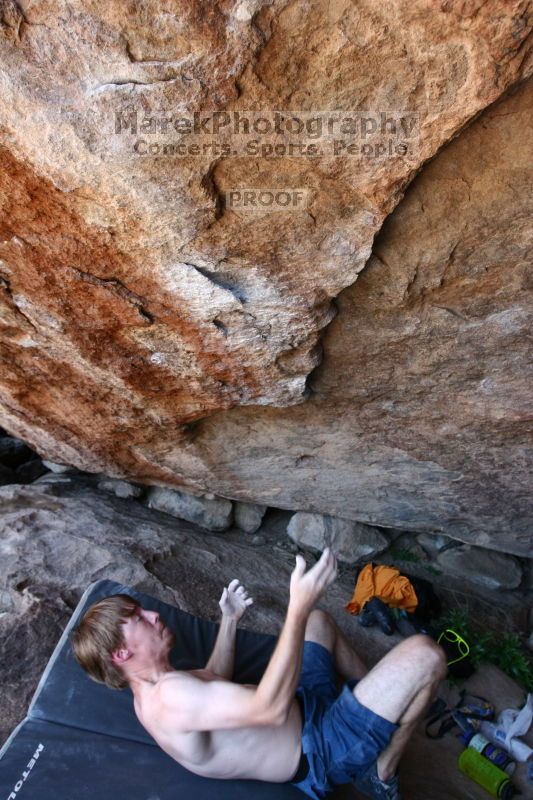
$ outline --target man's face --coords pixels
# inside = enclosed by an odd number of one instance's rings
[[[145,610],[139,606],[131,617],[122,624],[123,636],[126,647],[138,665],[156,663],[162,659],[167,657],[174,641],[174,634],[164,625],[157,612]]]

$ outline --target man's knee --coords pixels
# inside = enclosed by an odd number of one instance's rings
[[[308,623],[316,627],[321,627],[325,629],[333,627],[335,623],[331,615],[327,612],[319,608],[315,608],[310,612],[308,619]]]
[[[309,615],[307,622],[305,633],[306,640],[316,641],[331,650],[333,648],[335,640],[335,624],[333,619],[329,613],[320,609],[314,609]]]
[[[447,672],[447,668],[446,657],[444,651],[433,639],[426,635],[420,634],[409,637],[404,643],[409,646],[412,657],[427,676],[437,681],[443,680]]]

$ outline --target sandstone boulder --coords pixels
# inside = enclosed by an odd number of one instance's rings
[[[465,579],[488,589],[514,589],[520,585],[523,573],[520,565],[516,559],[510,556],[485,550],[480,548],[465,546],[446,550],[438,555],[437,564],[448,574]]]
[[[193,523],[203,528],[214,531],[223,531],[230,527],[233,515],[233,509],[231,501],[221,498],[211,498],[193,495],[175,490],[158,487],[148,489],[146,500],[148,507],[152,508]]]
[[[67,464],[62,464],[43,459],[42,463],[45,467],[47,469],[56,474],[61,474],[70,472],[75,471],[72,467]]]
[[[324,515],[299,512],[293,515],[288,525],[287,532],[291,539],[300,546],[322,551],[326,547],[331,547],[337,555],[339,561],[352,564],[362,560],[369,560],[386,549],[389,544],[387,537],[380,531],[370,526]]]
[[[120,498],[126,499],[131,498],[139,498],[143,492],[143,488],[119,479],[110,478],[105,476],[97,482],[97,488],[103,491],[111,492]]]
[[[266,511],[267,507],[263,505],[239,502],[234,502],[234,524],[240,529],[248,533],[255,533],[260,526]]]
[[[521,0],[433,4],[424,0],[336,4],[318,2],[243,3],[177,4],[175,13],[150,0],[124,14],[117,4],[77,5],[74,15],[67,0],[28,4],[8,0],[0,6],[1,127],[0,136],[0,344],[3,369],[0,378],[0,424],[52,461],[126,478],[284,508],[312,509],[331,516],[417,532],[428,530],[521,555],[528,550],[528,511],[523,508],[528,407],[526,333],[529,329],[525,272],[530,245],[531,84],[530,29]],[[161,148],[196,145],[195,131],[169,136],[151,122],[177,109],[184,118],[203,114],[211,127],[215,114],[279,109],[288,115],[333,108],[359,117],[368,110],[397,122],[389,154],[331,153],[329,139],[321,142],[326,152],[311,157],[227,156],[212,149],[181,157]],[[286,213],[250,213],[229,207],[228,192],[251,185],[258,189],[306,189],[308,206]],[[132,122],[116,133],[117,115]]]

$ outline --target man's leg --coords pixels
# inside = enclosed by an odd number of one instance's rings
[[[357,685],[353,691],[355,697],[362,705],[391,722],[399,724],[388,746],[380,755],[377,762],[377,773],[380,780],[387,781],[393,776],[406,745],[447,670],[444,652],[432,639],[424,635],[416,635],[410,637],[391,650]]]
[[[309,616],[305,631],[305,640],[316,642],[327,648],[334,658],[336,669],[342,679],[346,681],[354,679],[360,680],[368,673],[368,669],[353,648],[330,614],[320,609],[314,609]]]

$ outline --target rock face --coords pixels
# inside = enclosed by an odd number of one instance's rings
[[[234,504],[234,521],[236,526],[240,529],[248,533],[254,533],[260,526],[267,508],[266,506],[249,503],[244,503],[238,502]]]
[[[211,531],[221,531],[230,527],[233,515],[232,502],[221,498],[214,498],[198,497],[174,490],[156,487],[149,490],[147,494],[147,503],[149,507],[193,523]]]
[[[287,531],[292,540],[299,545],[321,551],[326,547],[332,548],[340,561],[350,564],[354,564],[361,560],[369,560],[386,549],[389,544],[387,537],[377,529],[363,524],[324,515],[298,512],[291,518]]]
[[[109,478],[104,478],[98,482],[97,486],[100,490],[110,492],[123,499],[132,498],[137,498],[141,496],[143,492],[143,488],[121,480]]]
[[[165,464],[228,497],[235,492],[278,507],[318,512],[415,533],[431,531],[485,547],[523,555],[531,554],[528,435],[526,418],[530,407],[527,331],[530,326],[530,296],[526,275],[531,243],[531,195],[526,164],[532,155],[527,132],[533,104],[533,85],[529,83],[482,116],[434,159],[414,182],[376,240],[372,257],[354,286],[338,296],[339,313],[324,335],[324,361],[311,377],[312,394],[305,405],[284,409],[234,409],[197,423],[188,446],[159,449]]]
[[[498,553],[491,553],[480,548],[466,546],[447,550],[438,556],[437,563],[446,573],[475,582],[489,589],[513,589],[520,585],[522,578],[522,571],[520,566],[513,557]]]
[[[10,366],[0,376],[0,423],[50,459],[116,477],[219,494],[242,501],[292,508],[420,532],[430,530],[510,552],[527,553],[524,465],[526,299],[523,290],[529,235],[527,122],[531,104],[529,34],[524,2],[496,0],[480,5],[369,0],[365,3],[279,2],[180,3],[133,5],[127,16],[112,3],[95,8],[62,0],[30,4],[6,0],[0,4],[1,126],[0,133],[0,358]],[[216,113],[268,115],[274,108],[301,117],[336,109],[357,119],[353,140],[321,138],[318,156],[223,154],[228,132],[212,135]],[[251,213],[231,207],[228,193],[244,188],[267,190],[305,189],[307,206],[291,212]],[[175,124],[196,114],[206,121],[203,135]],[[392,150],[379,151],[372,126],[379,123]],[[492,105],[514,86],[519,89],[499,105]],[[408,184],[426,163],[394,214]]]

